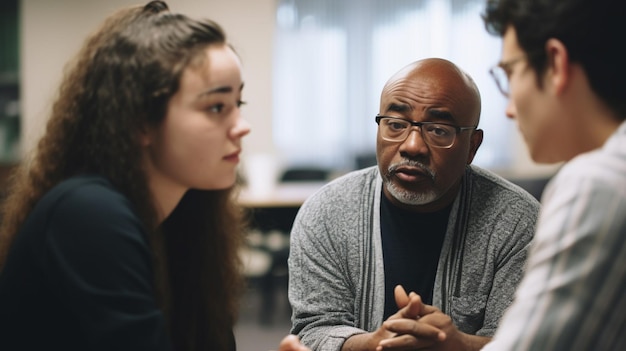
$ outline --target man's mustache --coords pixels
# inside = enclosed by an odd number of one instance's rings
[[[412,160],[406,160],[389,166],[388,169],[388,173],[391,175],[395,173],[396,173],[398,168],[407,166],[409,167],[418,168],[422,170],[427,173],[430,177],[430,178],[434,180],[436,175],[434,171],[424,164],[418,161]]]

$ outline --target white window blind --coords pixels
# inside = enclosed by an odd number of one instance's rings
[[[275,43],[273,101],[274,111],[273,126],[274,142],[284,161],[289,165],[311,165],[344,169],[354,168],[356,155],[375,152],[376,127],[374,117],[378,111],[381,90],[387,79],[406,64],[425,57],[439,57],[451,60],[471,75],[481,91],[482,109],[480,128],[485,129],[485,137],[474,163],[487,168],[507,168],[512,160],[511,152],[512,126],[504,116],[505,100],[499,93],[487,71],[500,56],[500,41],[485,31],[480,15],[485,0],[280,0],[277,9],[277,26]]]

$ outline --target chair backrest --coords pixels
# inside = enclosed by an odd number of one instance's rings
[[[376,165],[377,163],[376,152],[371,152],[373,153],[365,153],[355,156],[355,159],[356,169],[361,169]]]
[[[328,179],[330,171],[326,169],[314,167],[297,167],[289,168],[285,170],[280,178],[280,182],[287,182],[310,181],[324,181]]]
[[[514,178],[508,179],[513,183],[521,187],[532,195],[538,200],[540,200],[545,187],[552,177],[553,176],[539,176],[541,177],[525,178]]]

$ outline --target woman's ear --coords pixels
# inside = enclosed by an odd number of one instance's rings
[[[562,93],[570,82],[571,67],[567,49],[565,46],[560,40],[552,38],[547,41],[545,46],[546,50],[548,67],[546,71],[546,82],[550,84],[554,88],[554,92],[558,95]]]
[[[153,140],[153,132],[152,128],[148,126],[144,126],[138,132],[140,140],[140,144],[145,147],[151,145]]]

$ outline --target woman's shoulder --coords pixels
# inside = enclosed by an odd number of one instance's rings
[[[65,196],[74,196],[86,192],[92,192],[102,194],[112,194],[117,192],[111,183],[104,177],[97,175],[91,175],[87,174],[85,175],[79,175],[68,178],[58,183],[46,193],[44,197],[57,198],[61,198]]]
[[[47,192],[40,200],[33,211],[35,217],[45,216],[45,221],[55,220],[91,223],[91,225],[108,224],[111,220],[123,217],[131,218],[135,217],[130,204],[126,197],[115,189],[113,185],[105,178],[97,175],[80,175],[63,180]]]
[[[17,237],[34,250],[45,267],[47,260],[62,256],[67,259],[92,261],[96,257],[114,257],[121,262],[131,256],[149,251],[145,228],[137,215],[133,211],[129,201],[104,178],[96,176],[76,176],[60,182],[43,196],[28,216]]]

